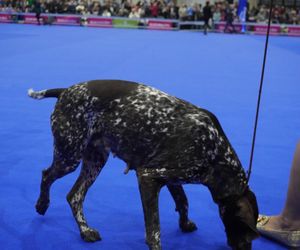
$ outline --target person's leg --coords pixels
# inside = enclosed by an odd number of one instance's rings
[[[36,13],[36,17],[38,24],[39,26],[40,24],[40,13]]]
[[[281,213],[276,216],[272,216],[266,225],[266,228],[270,229],[279,230],[300,230],[300,141],[299,141],[296,148],[290,174],[289,181],[287,196],[285,204],[283,209]]]
[[[226,22],[225,27],[223,32],[226,33],[228,30],[228,22]]]
[[[231,26],[232,30],[231,33],[236,33],[236,32],[233,22],[231,22]]]
[[[210,19],[205,19],[204,28],[204,33],[206,36],[207,32],[207,31],[209,27],[209,22],[208,24],[209,20]]]
[[[300,141],[299,141],[295,152],[291,171],[290,176],[289,186],[285,206],[282,212],[282,215],[287,217],[291,220],[300,220],[300,187],[299,189],[300,181]]]

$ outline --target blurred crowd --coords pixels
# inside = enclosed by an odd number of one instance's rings
[[[277,24],[281,23],[290,24],[300,24],[300,9],[298,8],[280,6],[276,6],[273,8],[272,15],[272,23]],[[249,22],[266,22],[269,14],[269,10],[266,6],[262,5],[261,7],[255,8],[250,9],[248,13],[247,18]]]
[[[92,15],[96,15],[108,17],[111,16],[117,16],[133,18],[141,18],[148,17],[154,18],[177,19],[184,21],[201,21],[205,19],[203,11],[204,7],[200,3],[186,4],[178,4],[176,0],[142,0],[138,1],[126,0],[39,0],[25,0],[21,1],[13,0],[0,0],[0,11],[5,12],[36,12],[36,3],[38,3],[40,13],[62,13],[69,14]],[[226,17],[230,11],[234,21],[239,21],[237,13],[238,3],[229,4],[225,1],[212,1],[208,4],[211,9],[211,18],[213,22],[226,21]],[[300,12],[299,8],[275,6],[273,12],[272,19],[272,23],[300,24]],[[255,7],[248,8],[246,18],[248,22],[267,22],[268,16],[268,8],[263,5]]]

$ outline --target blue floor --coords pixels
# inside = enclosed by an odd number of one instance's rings
[[[54,105],[54,100],[34,101],[26,96],[27,88],[41,89],[68,86],[88,79],[124,79],[146,83],[212,111],[217,115],[226,133],[237,152],[244,166],[248,166],[253,123],[265,40],[263,36],[211,34],[207,36],[197,32],[173,32],[115,29],[98,29],[88,28],[0,24],[0,137],[0,249],[103,249],[107,250],[120,249],[146,250],[142,209],[135,176],[133,172],[123,176],[124,163],[116,159],[111,159],[88,194],[85,203],[85,212],[89,224],[100,231],[103,241],[92,244],[86,243],[80,239],[78,230],[65,197],[78,175],[78,171],[58,181],[53,185],[51,205],[45,217],[36,214],[34,207],[39,191],[41,171],[51,163],[52,153],[52,140],[49,123],[49,117]],[[300,135],[300,38],[271,37],[270,41],[257,137],[252,177],[250,183],[257,196],[261,212],[267,214],[278,213],[283,206],[294,148]],[[185,185],[190,204],[190,217],[198,224],[198,231],[191,234],[182,234],[178,228],[174,204],[166,190],[162,191],[160,199],[160,212],[162,232],[162,245],[164,250],[227,249],[223,225],[218,216],[218,210],[205,187],[197,185]],[[261,238],[253,242],[253,249],[286,249],[281,246]]]

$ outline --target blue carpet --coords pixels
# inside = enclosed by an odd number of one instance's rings
[[[111,159],[88,194],[85,203],[85,212],[89,224],[100,231],[103,241],[91,244],[82,241],[65,197],[78,175],[78,171],[56,182],[51,191],[52,198],[50,208],[44,217],[37,215],[34,208],[39,191],[41,170],[49,166],[52,158],[52,140],[49,123],[49,118],[55,100],[34,101],[26,96],[27,89],[31,87],[38,89],[69,86],[75,83],[91,79],[123,79],[146,83],[212,111],[217,115],[244,166],[248,167],[252,131],[265,38],[261,36],[210,34],[206,36],[197,32],[173,32],[115,29],[99,29],[76,27],[61,27],[0,24],[0,91],[1,95],[0,116],[0,249],[110,249],[148,249],[144,243],[144,227],[142,209],[134,173],[123,176],[124,163],[116,159]],[[261,212],[267,214],[278,213],[282,208],[286,193],[290,166],[296,142],[300,135],[299,69],[300,55],[300,38],[271,37],[267,63],[264,88],[252,177],[250,183],[257,196]],[[190,217],[198,224],[198,231],[191,234],[182,234],[178,228],[175,208],[169,194],[163,188],[160,199],[160,210],[163,250],[188,249],[212,249],[217,250],[228,249],[223,226],[218,216],[218,210],[205,187],[198,185],[185,185],[190,204]],[[254,242],[253,249],[284,249],[283,247],[260,237]]]

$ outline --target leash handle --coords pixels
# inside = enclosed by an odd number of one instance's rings
[[[261,97],[263,85],[265,68],[267,54],[269,37],[271,23],[273,4],[273,0],[270,0],[269,16],[268,20],[268,24],[266,38],[265,44],[263,61],[262,68],[260,83],[258,96],[256,109],[256,113],[254,127],[253,135],[252,140],[252,145],[251,149],[249,165],[247,173],[247,183],[249,182],[252,170],[253,157],[254,153],[255,144],[256,138],[256,134],[258,121],[260,106]]]

